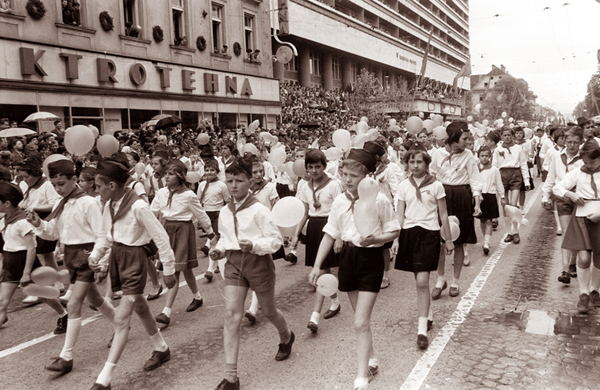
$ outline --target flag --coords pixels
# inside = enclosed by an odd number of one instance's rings
[[[430,32],[427,44],[425,49],[425,53],[422,62],[421,71],[420,69],[419,80],[417,86],[418,87],[420,87],[421,83],[422,80],[425,74],[428,59],[428,55],[430,47],[431,40],[433,33],[433,26]]]
[[[501,102],[504,96],[505,90],[505,89],[504,87],[502,91],[496,98],[497,102]]]
[[[471,75],[471,70],[470,57],[455,77],[453,83],[453,87],[455,88],[457,87],[458,79],[462,77],[466,77]]]

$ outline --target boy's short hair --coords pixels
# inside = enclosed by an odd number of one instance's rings
[[[9,201],[13,207],[18,207],[19,203],[23,200],[23,194],[21,190],[17,185],[7,182],[0,182],[0,202],[5,203],[3,202]]]
[[[357,170],[364,174],[364,175],[368,175],[369,173],[368,169],[361,163],[355,160],[350,160],[346,159],[346,160],[341,161],[339,167],[340,169],[345,168],[352,170]]]
[[[493,131],[486,136],[486,140],[487,139],[495,143],[496,145],[500,140],[500,138],[497,132]]]
[[[218,174],[220,171],[219,164],[217,160],[214,158],[207,158],[207,159],[205,162],[205,169],[211,167],[209,168],[213,168]]]
[[[404,164],[408,164],[408,161],[412,158],[416,157],[418,155],[422,155],[423,160],[427,166],[428,168],[431,161],[431,157],[426,150],[419,149],[415,148],[412,148],[406,152],[403,157]]]
[[[575,136],[580,138],[581,141],[583,138],[583,129],[577,126],[574,126],[565,132],[565,137]]]
[[[582,158],[585,157],[592,159],[595,159],[600,158],[600,145],[593,139],[589,139],[591,140],[586,141],[580,150],[580,154]]]
[[[482,146],[478,151],[477,154],[479,157],[483,152],[487,152],[490,153],[490,157],[491,155],[491,150],[490,148],[486,146]]]
[[[75,165],[72,161],[68,160],[59,160],[53,162],[48,165],[49,178],[55,178],[61,175],[65,176],[69,180],[75,176]]]
[[[237,157],[229,167],[225,169],[226,174],[234,175],[245,174],[250,180],[252,177],[252,162],[250,159],[242,157]]]
[[[18,169],[19,171],[23,171],[32,176],[41,177],[43,172],[42,171],[41,163],[40,165],[37,161],[27,160],[26,160],[23,165],[21,165]]]
[[[305,158],[305,167],[307,167],[309,163],[310,164],[320,164],[324,167],[328,166],[327,165],[327,159],[325,155],[321,150],[317,149],[311,149],[306,153]]]

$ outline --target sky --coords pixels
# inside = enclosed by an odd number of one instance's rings
[[[472,74],[487,74],[493,65],[503,65],[513,77],[526,79],[531,90],[538,96],[537,103],[552,109],[570,117],[574,108],[585,96],[588,81],[598,68],[598,51],[600,47],[600,35],[598,26],[600,22],[600,0],[469,0],[470,46]]]

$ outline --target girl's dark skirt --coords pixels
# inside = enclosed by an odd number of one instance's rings
[[[193,223],[190,221],[165,221],[164,226],[167,233],[169,235],[171,247],[175,255],[175,271],[179,272],[194,268],[198,266],[196,250],[196,244],[195,229]]]
[[[574,212],[569,224],[562,243],[562,249],[582,251],[585,250],[595,252],[593,254],[600,253],[600,223],[593,223],[588,218],[582,217],[575,217],[575,212]]]
[[[325,233],[323,233],[323,229],[327,223],[328,217],[309,217],[307,229],[305,257],[305,265],[313,268],[319,247],[321,241]],[[320,268],[322,269],[326,269],[339,266],[339,260],[332,248]]]
[[[480,207],[482,212],[480,216],[476,217],[481,220],[489,220],[499,218],[499,212],[496,194],[486,193],[482,194],[483,198]]]
[[[284,197],[292,195],[288,185],[280,183],[276,183],[276,190],[278,194],[280,199]]]
[[[397,257],[396,255],[395,269],[416,273],[419,272],[431,272],[437,270],[438,266],[440,251],[440,231],[433,231],[425,229],[419,226],[416,226],[408,229],[402,229],[399,238],[399,247]]]
[[[454,243],[455,246],[465,244],[473,244],[477,242],[476,234],[474,224],[474,216],[473,218],[474,209],[470,185],[444,185],[446,196],[447,211],[449,216],[453,215],[457,217],[459,221],[460,232],[460,236]]]

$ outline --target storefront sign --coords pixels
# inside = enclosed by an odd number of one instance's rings
[[[95,58],[96,66],[96,79],[100,85],[113,85],[119,83],[119,73],[126,71],[130,82],[137,87],[145,86],[149,77],[156,77],[160,82],[160,88],[164,90],[171,88],[171,72],[173,68],[154,65],[155,76],[149,74],[144,64],[137,62],[127,66],[128,70],[120,69],[112,59],[106,58]],[[47,50],[36,50],[20,46],[19,53],[21,75],[26,76],[38,75],[43,77],[48,75],[42,64],[42,59]],[[83,56],[77,54],[59,53],[58,56],[63,60],[65,68],[65,76],[67,80],[79,80],[79,63]],[[217,94],[220,90],[220,74],[211,72],[203,72],[200,79],[204,82],[203,91],[208,94]],[[181,89],[185,92],[191,93],[197,89],[195,84],[198,79],[197,71],[188,69],[181,69]],[[225,76],[225,94],[238,94],[237,77]],[[248,78],[244,78],[238,95],[249,97],[254,94]]]

